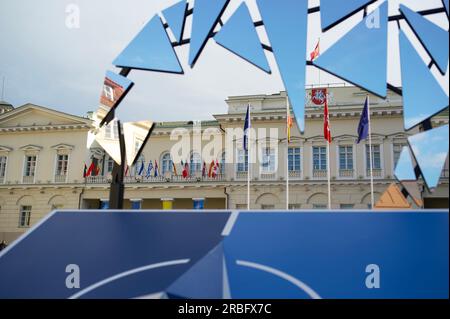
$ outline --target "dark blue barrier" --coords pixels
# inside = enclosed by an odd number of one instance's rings
[[[278,298],[448,298],[449,284],[449,228],[448,211],[404,212],[197,212],[91,211],[63,211],[53,213],[42,222],[0,253],[0,298]]]

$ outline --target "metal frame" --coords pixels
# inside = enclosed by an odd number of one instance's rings
[[[124,198],[124,172],[126,160],[124,135],[123,134],[121,125],[119,120],[119,138],[121,154],[121,164],[114,163],[113,174],[110,191],[110,200],[109,205],[110,209],[122,209]],[[221,19],[228,6],[228,0],[223,9],[218,16],[211,29],[210,33],[206,39],[197,56],[193,61],[192,68],[200,56],[207,42],[217,34],[213,31],[217,24],[224,25]],[[373,0],[367,4],[357,9],[345,16],[321,31],[326,32],[355,14],[363,10],[363,17],[367,16],[368,6],[373,4],[377,0]],[[189,8],[189,3],[187,3],[183,22],[181,41],[171,43],[173,48],[191,43],[189,38],[183,39],[185,29],[186,19],[194,13],[194,8]],[[441,7],[418,11],[417,13],[423,16],[444,13],[448,16],[445,7]],[[396,22],[399,29],[401,28],[400,21],[406,19],[402,13],[388,17],[388,22]],[[387,82],[387,89],[392,91],[398,95],[403,96],[403,92],[401,88]],[[420,124],[421,131],[426,131],[432,129],[431,120],[427,119]],[[131,68],[121,67],[120,75],[126,77],[131,73]],[[114,118],[114,110],[112,110],[102,122],[101,124],[107,123]],[[320,12],[320,6],[316,6],[308,9],[308,15]],[[273,48],[269,45],[261,43],[262,48],[267,51],[273,53]],[[141,153],[143,148],[150,136],[155,126],[154,123],[139,153]],[[264,22],[260,20],[252,23],[256,27],[264,26]],[[418,177],[421,173],[420,168],[416,165],[415,172]],[[431,56],[431,63],[427,66],[431,69],[432,65],[437,65]],[[310,61],[306,61],[306,65],[317,67]],[[169,27],[168,23],[164,23],[163,27],[167,30]]]

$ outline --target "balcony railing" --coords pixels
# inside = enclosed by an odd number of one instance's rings
[[[0,184],[3,184],[5,180],[3,176],[0,176]]]
[[[339,177],[342,178],[353,178],[354,176],[354,170],[352,169],[340,169],[339,172]]]
[[[34,176],[23,176],[22,183],[25,184],[33,184],[34,182]]]
[[[56,182],[54,183],[66,183],[67,179],[67,175],[55,175],[54,181]]]
[[[374,179],[375,178],[381,178],[382,176],[382,169],[374,169],[376,168],[372,169]],[[366,176],[369,177],[370,177],[370,169],[367,169]]]
[[[261,173],[260,175],[260,179],[263,181],[271,181],[276,180],[277,176],[277,174],[275,173]]]
[[[289,179],[296,180],[302,179],[301,178],[301,171],[289,171]]]
[[[236,172],[236,180],[247,180],[248,172],[242,171],[244,172]]]
[[[327,177],[327,170],[320,170],[314,169],[313,172],[313,178],[318,179],[328,178]]]
[[[441,178],[449,178],[449,169],[444,169],[441,174]],[[1,184],[1,179],[0,182]]]

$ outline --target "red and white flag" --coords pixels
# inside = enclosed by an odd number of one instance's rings
[[[327,143],[331,143],[332,139],[330,127],[329,113],[328,104],[328,99],[325,99],[324,112],[324,138],[329,142]]]
[[[184,165],[184,167],[182,173],[183,178],[188,178],[189,176],[189,166],[187,162]]]
[[[320,40],[319,40],[313,52],[310,53],[310,57],[311,61],[313,61],[317,58],[319,57],[320,53]]]
[[[216,162],[217,163],[215,163],[212,175],[213,178],[216,178],[218,176],[219,170],[219,163],[217,159]]]

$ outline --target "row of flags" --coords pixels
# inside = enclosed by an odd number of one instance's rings
[[[367,139],[369,134],[369,98],[367,97],[365,101],[363,111],[361,115],[357,131],[358,137],[357,143],[359,144],[361,141]],[[325,97],[323,105],[324,105],[324,125],[323,130],[324,138],[328,143],[332,143],[332,138],[329,113],[328,100],[326,97],[327,93],[327,89],[318,89],[322,90]],[[288,143],[292,142],[291,141],[291,132],[293,125],[293,119],[290,115],[290,110],[288,110],[287,125],[287,135]]]
[[[158,162],[155,160],[153,166],[153,161],[150,160],[147,166],[145,165],[145,161],[141,161],[136,171],[136,176],[140,176],[148,178],[151,177],[157,177],[160,175]],[[206,177],[215,178],[219,175],[220,169],[220,165],[218,160],[213,160],[209,165],[209,169],[207,163],[203,161],[202,173],[202,177]],[[89,169],[86,164],[84,166],[83,177],[98,176],[100,172],[100,168],[96,162],[92,161],[91,166],[90,164]],[[191,174],[188,162],[181,161],[182,171],[182,178],[189,178]],[[176,164],[172,161],[172,166],[174,175],[178,176]],[[124,176],[130,176],[130,167],[128,164],[125,169]]]
[[[86,164],[84,164],[83,176],[84,178],[92,176],[98,176],[100,172],[100,168],[98,164],[98,163],[95,162],[93,160],[88,168]]]

